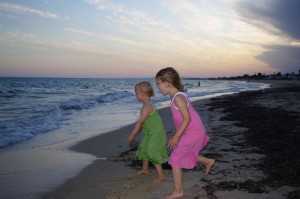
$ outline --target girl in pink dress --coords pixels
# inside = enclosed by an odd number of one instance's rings
[[[198,162],[204,164],[206,168],[205,174],[207,175],[214,164],[216,160],[207,158],[198,153],[206,146],[209,139],[206,133],[205,128],[199,115],[195,110],[192,105],[186,94],[183,92],[184,90],[179,74],[173,67],[169,67],[161,70],[156,74],[156,80],[158,88],[163,96],[168,95],[172,98],[171,104],[171,108],[176,131],[173,137],[169,140],[168,147],[173,149],[168,163],[172,166],[173,179],[174,183],[174,191],[165,199],[174,199],[183,197],[183,184],[182,180],[183,168],[188,169],[194,168]]]

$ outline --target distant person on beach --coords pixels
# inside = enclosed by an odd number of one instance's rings
[[[216,160],[207,158],[198,153],[206,146],[209,139],[206,133],[206,131],[199,114],[196,112],[187,96],[184,92],[184,86],[182,85],[180,77],[177,71],[173,67],[168,67],[160,70],[156,75],[156,80],[159,91],[165,96],[168,95],[172,98],[170,105],[173,117],[173,121],[177,130],[168,143],[168,147],[173,149],[168,162],[172,167],[174,186],[174,190],[166,199],[182,198],[184,194],[183,189],[183,169],[191,169],[195,167],[198,161],[206,166],[205,174],[207,175],[214,164]]]
[[[143,165],[141,171],[138,172],[138,174],[149,174],[149,160],[153,163],[157,172],[157,177],[153,180],[156,182],[160,182],[165,180],[165,174],[161,164],[162,164],[168,161],[168,156],[166,146],[167,139],[162,120],[157,111],[155,107],[151,101],[150,97],[154,96],[154,92],[152,87],[149,82],[144,81],[135,85],[135,91],[136,97],[139,101],[143,103],[139,120],[137,121],[135,126],[133,130],[128,138],[128,143],[131,144],[134,140],[136,136],[140,131],[141,127],[143,129],[142,134],[142,138],[141,142],[138,147],[136,155],[139,159],[143,161]]]

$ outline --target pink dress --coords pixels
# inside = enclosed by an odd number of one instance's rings
[[[189,100],[186,94],[182,92],[179,92],[174,95],[170,105],[173,116],[173,121],[177,130],[180,126],[183,119],[181,114],[178,108],[174,105],[174,100],[177,95],[182,95],[186,98],[188,105],[187,105],[190,113],[191,119],[190,123],[183,134],[181,136],[178,144],[176,148],[172,152],[168,162],[173,168],[182,168],[191,169],[195,167],[197,163],[197,157],[199,156],[199,152],[206,146],[209,139],[209,137],[207,136],[205,128],[199,114],[196,111]]]

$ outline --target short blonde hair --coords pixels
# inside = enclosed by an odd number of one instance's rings
[[[146,81],[144,81],[137,83],[135,86],[135,88],[139,87],[140,89],[150,97],[154,96],[154,93],[153,88],[150,82]]]

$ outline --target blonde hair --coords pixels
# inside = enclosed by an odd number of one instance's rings
[[[146,81],[144,81],[137,83],[135,86],[135,88],[139,87],[140,89],[150,97],[154,96],[154,93],[153,88],[150,82]]]
[[[162,69],[157,73],[155,78],[158,79],[159,79],[163,82],[168,82],[170,83],[176,88],[180,91],[182,92],[184,91],[184,87],[182,83],[179,75],[177,71],[172,67],[169,67]]]

